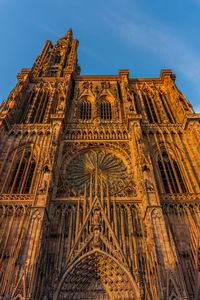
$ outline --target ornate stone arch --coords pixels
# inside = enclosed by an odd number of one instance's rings
[[[11,193],[13,192],[9,190],[9,185],[12,180],[12,177],[14,178],[13,180],[16,181],[15,176],[17,179],[18,169],[22,167],[22,164],[24,164],[24,173],[21,180],[22,186],[20,183],[19,187],[21,191],[16,193],[23,193],[23,186],[25,186],[25,183],[26,179],[31,181],[29,190],[33,190],[33,182],[32,178],[33,178],[36,171],[37,157],[37,153],[38,153],[36,145],[32,145],[34,144],[29,142],[30,143],[24,143],[21,145],[14,148],[10,153],[8,157],[8,162],[10,163],[7,163],[4,171],[5,173],[6,171],[5,176],[3,176],[4,181],[2,181],[2,191],[5,193]],[[24,193],[29,193],[31,192],[26,189],[27,191]],[[29,177],[29,175],[30,171],[31,173]]]
[[[108,106],[109,112],[109,118],[104,118],[105,121],[110,121],[116,118],[116,109],[115,105],[116,103],[115,99],[112,94],[104,93],[98,97],[96,101],[97,103],[97,117],[101,119],[103,119],[101,115],[102,111],[102,104],[104,103]]]
[[[81,117],[81,108],[84,102],[91,104],[91,119],[94,119],[96,115],[96,109],[95,98],[93,94],[88,92],[83,94],[75,101],[74,106],[74,112],[73,114],[74,118],[80,121],[82,120],[83,121]]]
[[[21,146],[17,146],[10,152],[10,156],[12,156],[16,150],[18,156],[19,154],[20,156],[20,152],[21,154],[25,148],[26,151],[33,151],[33,154],[35,158],[36,158],[38,154],[39,148],[35,143],[35,146],[32,142],[25,143],[25,142],[20,145]]]
[[[80,143],[82,144],[77,143],[77,145],[70,143],[68,143],[64,148],[63,154],[62,161],[67,163],[77,156],[79,154],[87,152],[91,150],[100,150],[115,154],[117,156],[121,158],[125,164],[130,169],[132,169],[132,163],[130,150],[128,146],[128,144],[124,143],[95,143],[91,146],[87,143]]]
[[[170,154],[174,157],[175,157],[175,154],[173,148],[172,150],[172,146],[171,143],[165,141],[165,143],[163,142],[159,143],[159,148],[160,146],[161,151],[166,150],[166,146],[167,148],[167,152],[168,150]],[[156,161],[159,155],[159,153],[158,148],[156,144],[154,144],[152,148],[152,157],[154,161]],[[182,149],[181,150],[179,146],[174,143],[173,146],[175,148],[178,155],[178,160],[184,159],[183,158],[184,153]],[[177,155],[176,156],[177,158]]]
[[[111,299],[116,300],[121,298],[122,292],[124,299],[141,299],[139,290],[133,277],[127,268],[125,267],[109,254],[99,249],[94,249],[70,264],[64,271],[59,281],[53,296],[53,300],[64,299],[82,299],[84,294],[92,298],[87,299],[94,299],[95,294],[103,296],[105,297],[100,299]],[[67,297],[69,298],[62,298]]]

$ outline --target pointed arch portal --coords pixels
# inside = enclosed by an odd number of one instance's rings
[[[115,300],[120,299],[139,300],[140,298],[138,289],[132,276],[126,268],[110,255],[98,249],[96,249],[82,256],[68,267],[64,273],[57,287],[53,300],[66,300],[73,299],[96,300]]]

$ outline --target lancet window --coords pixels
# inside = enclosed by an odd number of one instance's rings
[[[35,96],[35,92],[33,91],[30,95],[28,99],[28,103],[27,103],[25,108],[23,112],[22,111],[21,123],[25,123],[27,120],[28,114],[32,105],[33,105],[34,98]]]
[[[32,113],[30,118],[29,123],[43,123],[45,115],[49,97],[48,92],[40,92],[38,95],[36,100],[34,104],[33,103]]]
[[[154,122],[158,123],[158,119],[156,110],[155,109],[154,105],[150,96],[145,94],[142,95],[142,96],[148,118],[148,119],[150,123],[154,123]]]
[[[180,169],[176,161],[176,160],[171,157],[170,158],[166,151],[162,152],[162,156],[163,157],[159,156],[158,163],[160,173],[162,180],[163,186],[166,193],[182,193],[186,192],[186,188]]]
[[[23,194],[27,194],[31,192],[32,187],[32,183],[35,170],[35,164],[36,166],[35,160],[32,156],[31,151],[25,152],[23,151],[21,155],[18,158],[11,171],[10,177],[9,175],[10,180],[7,187],[5,192],[8,193],[18,194],[22,193]]]
[[[101,108],[100,106],[101,111],[100,112],[100,116],[102,120],[111,120],[112,118],[112,116],[111,103],[107,101],[102,101],[101,104]]]
[[[91,118],[91,103],[89,101],[85,101],[83,102],[82,103],[80,109],[80,119],[83,120],[90,120]]]
[[[61,56],[59,55],[58,54],[55,58],[55,64],[59,64],[61,59]]]
[[[159,93],[160,98],[162,102],[164,109],[167,115],[168,119],[170,123],[174,123],[172,114],[168,106],[166,98],[164,94]]]
[[[50,114],[55,114],[56,112],[59,101],[62,102],[63,102],[64,98],[63,100],[63,97],[59,97],[59,94],[56,92],[54,95],[53,100],[51,105]]]

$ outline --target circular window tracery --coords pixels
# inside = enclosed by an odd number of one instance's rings
[[[87,152],[80,154],[70,161],[68,165],[64,167],[63,174],[63,179],[66,184],[73,190],[75,194],[84,194],[85,190],[90,191],[94,194],[95,190],[101,191],[100,190],[102,187],[105,194],[108,188],[109,195],[114,195],[118,193],[130,184],[130,176],[128,173],[127,167],[121,158],[118,157],[113,153],[108,152],[100,150],[92,150]]]

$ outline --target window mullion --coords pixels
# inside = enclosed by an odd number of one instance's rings
[[[33,177],[35,169],[35,162],[36,161],[32,160],[30,165],[28,174],[27,179],[26,185],[24,187],[24,193],[30,193],[32,190],[33,181]],[[26,192],[27,187],[28,189]]]
[[[83,102],[81,105],[81,118],[83,121]]]
[[[5,187],[9,180],[9,176],[11,176],[11,171],[14,165],[15,160],[17,153],[17,149],[16,149],[13,155],[12,162],[11,160],[10,166],[5,179],[4,182],[4,183],[1,190],[2,194],[4,191]]]
[[[27,163],[27,161],[25,158],[22,162],[21,166],[19,170],[18,176],[13,190],[15,190],[15,186],[17,190],[16,189],[17,194],[18,194],[22,193],[20,192],[22,183],[25,175]],[[17,183],[17,181],[19,179],[19,183],[18,185]],[[16,187],[16,183],[17,185],[17,186]],[[20,173],[21,171],[21,175]]]
[[[38,116],[40,113],[40,109],[42,105],[42,103],[44,96],[44,91],[42,91],[42,93],[38,95],[39,99],[40,100],[36,101],[35,106],[38,102],[38,107],[35,107],[35,116],[33,116],[33,123],[37,123],[38,121]]]
[[[175,177],[176,182],[178,186],[179,191],[182,192],[182,190],[180,186],[178,178],[175,170],[174,165],[172,161],[171,156],[169,152],[168,147],[166,143],[165,137],[163,133],[162,134],[163,140],[165,147],[167,153],[168,159],[172,168],[173,173]]]
[[[47,99],[47,95],[49,94],[44,91],[40,101],[40,105],[38,107],[37,113],[37,117],[35,119],[35,123],[40,123],[41,117],[43,113],[43,109],[44,110]]]
[[[152,119],[154,123],[155,122],[154,117],[151,106],[149,100],[148,96],[145,94],[145,96],[147,103],[151,116]]]
[[[32,150],[31,152],[28,159],[28,163],[27,163],[25,168],[25,172],[21,186],[20,191],[20,193],[22,193],[24,186],[27,180],[27,177],[30,164],[32,157]]]
[[[161,150],[158,142],[156,134],[154,132],[154,138],[156,142],[157,147],[160,155],[161,160],[165,174],[165,175],[167,179],[168,184],[170,192],[171,193],[173,193],[169,178],[168,177],[168,176],[165,166]]]
[[[24,158],[25,151],[25,147],[24,150],[23,150],[21,158],[19,164],[18,169],[16,173],[15,178],[12,185],[10,193],[12,194],[13,190],[15,186],[16,181],[21,167],[22,162]]]
[[[185,184],[183,180],[183,177],[181,173],[182,173],[179,167],[178,168],[178,164],[174,161],[174,166],[177,171],[176,171],[178,179],[179,177],[179,181],[182,191],[182,192],[186,192],[186,188]]]
[[[177,191],[177,187],[174,181],[174,177],[172,171],[170,167],[170,162],[165,159],[164,160],[164,161],[166,169],[168,175],[168,179],[169,178],[173,193],[176,193]]]
[[[168,118],[169,122],[174,123],[174,119],[170,110],[167,102],[164,95],[160,93],[159,94],[160,98],[162,102],[163,106]]]
[[[35,105],[37,101],[37,99],[40,93],[40,90],[38,90],[34,93],[33,100],[33,101],[31,105],[30,110],[28,114],[26,123],[34,123],[31,121],[32,117],[32,113],[33,115]],[[34,119],[34,116],[33,117]]]
[[[91,119],[91,103],[87,101],[88,102],[84,101],[81,105],[80,112],[80,119],[83,120],[87,120]]]
[[[165,192],[168,193],[170,192],[170,190],[167,179],[163,166],[161,159],[160,157],[158,163],[159,167],[161,176],[164,187]]]
[[[167,153],[170,164],[172,168],[173,174],[174,174],[177,185],[180,192],[182,192],[181,186],[180,185],[179,180],[177,176],[175,168],[174,169],[173,159],[171,159],[171,156],[168,150],[169,149],[165,149],[167,150]]]
[[[149,96],[150,101],[151,101],[154,112],[156,117],[158,123],[159,122],[160,124],[160,120],[156,105],[154,100],[153,97]],[[154,120],[155,122],[157,121],[155,120]]]
[[[144,100],[146,103],[147,109],[148,107],[147,116],[149,111],[150,116],[150,120],[151,118],[150,123],[151,121],[154,122],[153,114],[152,113],[148,98],[146,94],[142,94],[144,95]]]
[[[86,109],[87,115],[86,119],[89,120],[89,103],[87,101],[86,105]]]
[[[85,120],[85,103],[83,101],[83,120]]]
[[[44,119],[45,115],[45,112],[47,107],[47,103],[49,99],[49,92],[47,92],[49,91],[45,92],[44,96],[43,100],[44,98],[44,102],[42,106],[41,112],[38,119],[38,123],[42,123]]]
[[[89,103],[89,119],[91,119],[91,103]]]
[[[178,188],[181,194],[183,192],[180,182],[179,177],[177,173],[177,170],[176,169],[174,160],[173,159],[171,160],[172,164],[172,168],[174,171],[175,176],[178,187]],[[177,166],[178,168],[178,165]]]
[[[33,90],[30,96],[28,101],[28,105],[27,105],[24,113],[21,119],[21,123],[25,122],[31,107],[32,103],[33,99],[34,101],[35,91]]]

